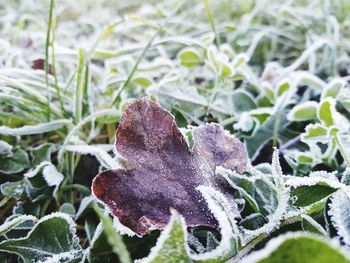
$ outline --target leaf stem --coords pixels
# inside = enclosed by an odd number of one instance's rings
[[[349,168],[350,166],[350,161],[346,154],[346,152],[343,145],[340,140],[337,133],[335,135],[334,133],[334,138],[337,144],[339,150],[342,156],[344,161]]]

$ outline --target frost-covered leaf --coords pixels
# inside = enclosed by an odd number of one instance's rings
[[[233,67],[229,61],[227,56],[221,52],[219,52],[215,46],[210,46],[207,50],[207,65],[208,63],[210,69],[218,76],[226,77],[230,77],[234,75],[235,71]]]
[[[219,165],[241,173],[246,169],[247,157],[243,144],[237,139],[225,132],[222,127],[216,124],[209,124],[192,129],[194,145],[190,150],[185,139],[177,127],[171,114],[146,98],[129,104],[120,122],[116,135],[116,150],[131,163],[133,169],[127,171],[122,169],[108,170],[100,174],[94,179],[92,188],[95,196],[101,201],[108,206],[121,223],[141,236],[151,229],[163,228],[168,222],[170,215],[170,208],[174,208],[183,215],[188,226],[202,226],[217,227],[217,223],[196,187],[200,185],[212,186],[225,192],[227,186],[222,179],[214,174],[215,167]],[[238,212],[233,197],[227,193],[232,208],[237,216]]]
[[[234,93],[233,93],[232,97],[233,105],[232,104],[235,113],[240,113],[244,112],[249,111],[256,108],[256,104],[254,101],[253,97],[247,92],[242,91],[238,91]]]
[[[313,233],[322,235],[326,237],[328,236],[328,235],[325,229],[315,220],[311,217],[303,214],[302,216],[301,214],[302,220],[302,229],[305,231]]]
[[[251,138],[245,139],[246,148],[250,157],[253,161],[259,154],[262,147],[268,142],[273,139],[275,129],[277,132],[278,140],[282,140],[283,136],[282,136],[288,123],[285,110],[283,110],[277,114],[279,115],[273,115],[267,118],[267,120],[255,130]]]
[[[308,141],[319,142],[323,142],[327,141],[327,139],[328,129],[322,125],[320,124],[309,124],[305,129],[305,133],[302,134],[302,140],[306,142]]]
[[[321,121],[326,127],[329,127],[335,124],[335,117],[336,113],[335,108],[335,100],[329,97],[320,102],[320,103],[318,111],[318,117]]]
[[[5,141],[0,140],[0,156],[2,155],[6,155],[4,156],[11,154],[12,150],[13,147]]]
[[[42,162],[47,161],[51,161],[51,155],[56,149],[55,145],[51,143],[44,143],[46,144],[39,145],[39,146],[32,149],[31,148],[32,164],[34,166],[38,165]]]
[[[20,198],[24,190],[25,184],[22,182],[24,181],[19,181],[15,182],[8,182],[1,184],[0,188],[1,194],[7,197],[9,197]]]
[[[244,218],[240,225],[244,227],[247,226],[244,230],[241,236],[241,241],[243,245],[248,244],[251,240],[260,235],[269,233],[279,227],[281,221],[286,213],[289,200],[289,188],[284,185],[284,179],[278,157],[278,151],[274,150],[272,164],[267,166],[267,164],[255,167],[248,167],[247,172],[250,176],[243,174],[241,177],[233,172],[226,169],[217,168],[218,173],[224,176],[227,181],[235,188],[240,185],[237,189],[248,202],[256,203],[258,208],[254,213]],[[249,201],[247,198],[247,192],[253,201]],[[244,180],[238,185],[238,179]],[[251,208],[255,208],[253,204]]]
[[[59,185],[60,185],[64,178],[63,174],[59,172],[55,166],[50,162],[46,161],[44,161],[39,164],[33,169],[25,173],[25,177],[28,178],[32,178],[36,176],[41,173],[47,185],[47,186],[51,187],[51,186],[55,187],[53,193],[55,197],[58,190]]]
[[[36,262],[50,260],[53,262],[73,262],[81,257],[81,249],[78,238],[75,232],[75,224],[69,216],[61,213],[55,213],[50,215],[46,216],[39,220],[32,230],[24,238],[12,239],[6,240],[0,243],[0,251],[18,255],[24,262]]]
[[[37,219],[33,216],[29,215],[21,215],[5,222],[4,224],[0,225],[0,236],[6,233],[12,229],[13,228],[27,220],[35,220]]]
[[[300,177],[294,176],[288,177],[285,184],[291,187],[291,192],[290,194],[294,201],[292,205],[302,207],[310,205],[327,197],[334,193],[337,189],[341,189],[345,187],[343,184],[329,176],[329,178],[324,177],[315,175],[316,176]]]
[[[300,121],[315,120],[317,117],[317,113],[318,103],[313,101],[308,101],[297,105],[289,112],[287,116],[288,120],[293,121]]]
[[[4,126],[0,126],[0,134],[12,136],[20,136],[25,135],[40,134],[56,130],[60,128],[68,125],[72,123],[72,121],[63,119],[64,120],[57,120],[46,123],[36,124],[38,125],[25,126],[17,128],[12,128]]]
[[[275,98],[276,98],[282,95],[286,92],[291,88],[291,84],[288,79],[284,79],[286,80],[281,80],[280,82],[276,84],[275,94]]]
[[[321,100],[326,99],[324,98],[330,97],[334,99],[336,99],[339,94],[345,86],[346,84],[346,82],[344,80],[340,79],[335,79],[327,85],[327,87],[323,89],[321,97]]]
[[[175,211],[173,211],[170,221],[163,231],[157,242],[156,246],[152,249],[150,254],[147,258],[137,261],[140,263],[158,263],[167,262],[171,263],[184,262],[191,262],[191,259],[189,257],[186,245],[186,225],[183,218]]]
[[[254,210],[254,211],[259,212],[259,206],[254,197],[254,182],[255,182],[254,178],[250,178],[246,176],[242,175],[230,170],[222,168],[223,167],[218,167],[215,172],[223,176],[229,183],[232,187],[240,192],[241,196],[245,198],[250,205]]]
[[[282,235],[269,241],[263,249],[252,253],[241,261],[244,263],[278,263],[282,262],[287,263],[300,263],[304,262],[313,263],[346,263],[350,262],[349,253],[340,248],[340,245],[327,239],[315,235],[303,233],[287,233],[289,234]]]
[[[328,212],[331,217],[332,222],[337,231],[338,234],[347,245],[350,246],[350,201],[349,192],[347,188],[347,191],[340,191],[340,190],[334,194],[331,198],[330,210]]]
[[[197,50],[193,48],[185,48],[179,52],[178,57],[180,65],[184,66],[185,67],[192,67],[199,64],[203,62],[203,60],[201,56]]]
[[[72,217],[74,217],[76,213],[75,207],[70,203],[66,202],[67,203],[62,204],[59,209],[60,212],[65,213]]]
[[[14,149],[12,153],[8,155],[0,155],[0,173],[9,174],[18,173],[24,170],[29,168],[31,166],[30,161],[28,155],[24,150],[17,148],[15,149]]]

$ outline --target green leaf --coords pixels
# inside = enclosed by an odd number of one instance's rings
[[[315,220],[311,217],[307,215],[301,215],[302,219],[302,228],[303,230],[308,232],[322,235],[326,237],[328,236],[328,235],[324,228]]]
[[[345,86],[346,82],[344,80],[340,79],[336,79],[329,83],[327,87],[323,89],[321,97],[322,100],[328,97],[335,99],[337,98],[337,97]]]
[[[31,165],[29,160],[28,155],[24,150],[17,148],[12,153],[12,154],[6,156],[2,155],[0,155],[0,173],[9,174],[19,173],[20,172],[26,169],[30,168]]]
[[[291,190],[291,196],[293,196],[297,197],[297,199],[293,204],[294,206],[298,206],[302,207],[310,205],[330,195],[337,190],[325,185],[315,185],[313,186],[303,186],[295,188]]]
[[[197,50],[193,48],[186,48],[184,49],[183,49],[179,52],[178,57],[180,65],[184,66],[185,67],[192,67],[197,65],[203,62],[203,60],[201,57],[201,56]]]
[[[282,80],[279,84],[278,82],[275,92],[276,93],[275,96],[276,98],[281,96],[281,95],[287,91],[291,88],[291,85],[288,80]]]
[[[146,75],[143,76],[139,75],[137,76],[135,76],[132,80],[132,82],[137,84],[145,88],[146,88],[152,84],[153,82],[151,78]]]
[[[312,172],[309,177],[304,177],[290,176],[285,184],[291,186],[291,190],[290,195],[294,200],[293,206],[303,207],[308,206],[321,200],[329,196],[333,193],[338,189],[343,188],[341,187],[345,186],[331,176],[333,175],[321,172]],[[330,178],[326,178],[327,175]]]
[[[268,82],[263,82],[261,85],[262,92],[264,93],[265,97],[267,97],[270,102],[273,103],[275,99],[274,91],[272,85]]]
[[[254,252],[249,256],[245,258],[242,262],[247,263],[282,263],[335,263],[346,263],[350,262],[349,256],[346,252],[334,245],[327,239],[315,235],[302,233],[289,233],[270,240],[264,248],[256,252]]]
[[[349,192],[341,191],[339,191],[333,195],[331,199],[330,209],[329,212],[328,212],[331,218],[332,223],[336,229],[337,230],[337,234],[342,238],[343,242],[349,246],[350,244],[350,223],[349,219],[350,209],[350,201]]]
[[[0,225],[0,236],[6,233],[18,225],[19,225],[27,220],[35,220],[37,219],[33,216],[29,215],[20,215],[10,220],[5,222],[4,224]]]
[[[60,206],[59,211],[67,214],[73,217],[75,216],[76,212],[75,207],[70,203],[65,203]]]
[[[96,122],[103,124],[108,124],[115,123],[119,120],[121,116],[121,112],[120,112],[116,110],[111,113],[106,114],[101,116],[99,116],[96,118]]]
[[[4,183],[0,186],[1,194],[7,197],[20,198],[24,190],[25,184],[22,179],[22,181],[12,182],[8,182]]]
[[[95,210],[100,218],[103,224],[104,232],[106,235],[108,242],[112,247],[112,251],[116,254],[118,255],[120,262],[125,263],[130,263],[132,262],[128,251],[126,245],[125,245],[121,236],[113,225],[113,223],[110,217],[109,216],[104,214],[100,208],[96,205]]]
[[[313,120],[317,119],[317,114],[318,102],[308,101],[306,102],[302,103],[295,106],[289,113],[287,117],[289,121],[302,121]]]
[[[32,166],[35,166],[40,164],[41,162],[46,161],[51,161],[51,154],[56,148],[54,144],[50,143],[45,143],[36,147],[31,150],[32,162]]]
[[[255,201],[254,194],[254,181],[248,177],[243,175],[241,175],[232,170],[221,168],[223,167],[219,167],[216,169],[216,173],[222,175],[226,180],[234,189],[238,190],[242,197],[244,197],[246,200],[248,202],[255,212],[259,212],[260,211],[258,203]]]
[[[240,113],[244,112],[249,111],[256,108],[256,103],[255,103],[253,98],[248,92],[242,91],[238,91],[232,94],[232,96],[233,108],[235,113]]]
[[[72,121],[70,120],[63,119],[61,120],[57,120],[45,123],[41,123],[36,125],[32,125],[24,126],[17,128],[12,128],[4,126],[0,126],[0,134],[12,136],[18,136],[27,135],[40,134],[48,132],[57,130],[58,129],[68,125],[72,123]]]
[[[185,238],[186,234],[186,226],[183,218],[177,212],[173,210],[171,218],[169,223],[166,227],[162,232],[159,238],[155,247],[151,251],[150,255],[146,258],[143,259],[139,262],[146,263],[161,263],[165,262],[174,263],[182,262],[184,263],[188,262],[192,262],[187,253],[186,246]]]
[[[18,255],[25,263],[43,261],[51,259],[55,262],[73,262],[81,257],[82,253],[78,238],[75,233],[75,225],[72,219],[67,215],[60,213],[55,213],[44,217],[40,220],[37,223],[27,236],[23,238],[6,240],[0,243],[0,251]]]
[[[326,137],[328,132],[327,128],[320,124],[308,124],[305,129],[305,133],[302,134],[302,141],[306,141],[305,142],[312,140],[313,141],[322,142],[326,140]]]
[[[11,154],[13,148],[12,145],[9,144],[5,141],[0,140],[0,156],[2,155],[6,155],[4,156]]]
[[[335,113],[336,115],[335,108],[335,102],[331,97],[330,99],[329,97],[322,101],[321,101],[319,106],[318,113],[318,117],[323,124],[327,127],[329,127],[335,124]]]
[[[284,138],[283,134],[286,130],[286,127],[288,124],[285,111],[281,111],[278,115],[274,115],[269,117],[254,133],[252,137],[245,139],[246,149],[247,147],[248,154],[253,161],[259,154],[262,147],[268,142],[273,139],[274,135],[274,130],[278,131],[277,132],[277,139],[282,142]]]

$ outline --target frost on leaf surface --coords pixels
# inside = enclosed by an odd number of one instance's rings
[[[325,239],[313,234],[307,234],[299,232],[289,233],[270,240],[263,249],[253,252],[242,261],[242,263],[278,263],[282,262],[287,263],[305,262],[312,263],[317,263],[321,262],[328,263],[345,263],[349,262],[349,255],[347,251],[343,251],[338,243],[334,240]]]
[[[247,161],[247,155],[243,145],[239,140],[225,132],[222,127],[216,124],[209,124],[192,128],[194,146],[190,149],[170,113],[155,103],[146,98],[132,102],[128,105],[121,119],[116,135],[116,151],[131,163],[133,168],[129,170],[118,169],[105,171],[95,177],[92,187],[95,196],[106,205],[122,224],[141,236],[151,229],[163,229],[170,219],[170,208],[175,209],[184,216],[187,225],[191,227],[202,226],[217,228],[218,224],[209,209],[201,194],[195,187],[202,185],[210,186],[227,193],[229,188],[227,183],[220,177],[215,175],[216,166],[222,166],[240,173],[245,172]],[[239,216],[233,197],[227,194],[234,215]]]
[[[46,216],[39,220],[32,230],[28,233],[26,237],[22,238],[5,240],[0,243],[0,252],[12,253],[17,255],[21,258],[23,262],[51,262],[70,262],[80,257],[81,255],[81,249],[78,238],[75,232],[75,225],[73,220],[65,214],[61,213],[55,213],[50,215]]]

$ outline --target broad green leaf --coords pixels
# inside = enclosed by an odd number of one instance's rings
[[[345,186],[335,179],[333,179],[330,174],[328,179],[323,176],[317,176],[311,174],[311,176],[303,177],[291,176],[287,178],[286,185],[291,186],[291,190],[290,195],[294,200],[293,204],[294,206],[303,207],[311,205],[329,196],[337,190]]]
[[[308,101],[301,104],[296,105],[288,114],[287,118],[291,121],[302,121],[313,120],[317,119],[317,114],[318,102]]]
[[[329,127],[335,124],[335,113],[336,115],[335,108],[335,102],[331,97],[330,99],[329,97],[322,101],[321,101],[319,106],[318,113],[318,117],[323,124],[327,127]]]
[[[0,251],[18,255],[25,263],[49,260],[50,259],[55,262],[73,262],[81,257],[82,250],[81,249],[78,238],[75,232],[75,225],[72,219],[67,215],[60,213],[55,213],[44,217],[40,220],[37,223],[27,236],[23,238],[6,240],[0,243]]]
[[[5,155],[0,155],[0,172],[6,174],[11,174],[18,173],[26,169],[30,168],[31,165],[29,159],[28,155],[24,150],[17,148],[12,153],[12,154],[4,156]]]
[[[270,240],[263,249],[253,253],[245,258],[241,263],[282,263],[280,262],[289,263],[348,263],[350,260],[348,253],[333,244],[328,239],[322,238],[319,236],[298,232],[296,233],[289,233]]]
[[[291,190],[291,196],[297,198],[295,202],[292,204],[295,206],[300,206],[302,207],[310,205],[330,195],[337,190],[325,185],[314,185],[312,186],[302,186],[295,188]]]
[[[333,224],[337,231],[337,233],[342,239],[345,244],[350,245],[350,223],[349,219],[350,209],[350,201],[349,192],[347,188],[347,191],[342,191],[340,190],[334,194],[331,198],[331,200],[330,209],[328,213],[331,217],[331,220]]]
[[[192,67],[197,65],[203,62],[203,60],[201,57],[201,56],[197,50],[193,48],[185,48],[179,52],[178,57],[180,65],[184,66],[185,67]]]

